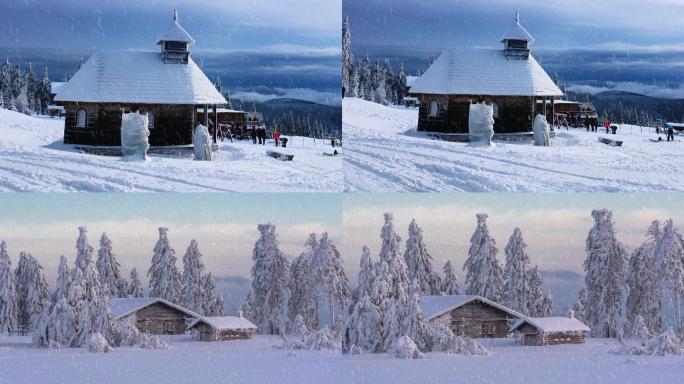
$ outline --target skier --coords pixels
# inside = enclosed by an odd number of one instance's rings
[[[278,130],[277,129],[274,131],[274,135],[275,145],[277,147],[279,146],[280,134]]]
[[[674,141],[674,130],[673,126],[669,125],[667,127],[667,141]]]
[[[610,129],[611,122],[610,118],[606,117],[604,121],[604,126],[606,130],[607,135],[608,134]]]

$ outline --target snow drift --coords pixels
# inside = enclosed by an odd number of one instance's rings
[[[148,115],[135,112],[130,113],[125,113],[122,115],[121,138],[122,156],[127,160],[145,160],[147,151],[149,148],[148,138],[150,134],[148,127]]]
[[[481,104],[471,104],[469,114],[469,131],[471,144],[475,146],[492,146],[492,138],[494,134],[494,130],[493,126],[494,122],[493,115],[493,108],[491,105]]]

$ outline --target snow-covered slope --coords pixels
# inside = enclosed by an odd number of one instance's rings
[[[170,192],[226,191],[257,192],[299,191],[306,192],[320,191],[331,192],[341,191],[343,183],[342,161],[340,157],[323,156],[323,152],[333,152],[324,141],[298,137],[292,137],[285,152],[295,155],[293,162],[284,162],[266,156],[266,150],[275,149],[273,142],[265,146],[254,145],[249,141],[220,143],[212,162],[192,161],[192,151],[183,151],[181,157],[157,154],[152,154],[148,162],[125,162],[119,157],[101,156],[82,153],[71,146],[62,144],[63,120],[27,116],[0,108],[0,191],[29,191],[52,192],[75,191],[147,191]]]
[[[516,346],[513,339],[479,339],[490,352],[489,356],[458,356],[441,353],[427,353],[422,360],[395,359],[386,354],[344,355],[337,351],[286,350],[273,348],[282,343],[279,337],[257,336],[253,339],[221,342],[190,342],[186,336],[166,338],[170,345],[170,349],[150,351],[126,348],[118,348],[107,354],[88,353],[86,349],[36,349],[13,342],[21,337],[0,337],[0,383],[96,383],[103,384],[138,383],[248,383],[252,384],[271,383],[293,384],[348,383],[371,384],[388,383],[405,384],[428,383],[544,383],[565,384],[588,383],[623,384],[678,383],[684,374],[684,356],[628,356],[610,353],[620,347],[615,340],[589,339],[586,344],[539,347]]]
[[[416,130],[418,113],[416,109],[384,106],[358,99],[344,98],[343,103],[343,130],[345,142],[345,190],[352,191],[383,192],[400,191],[424,192],[435,191],[523,191],[527,192],[548,191],[560,192],[607,191],[684,191],[684,178],[681,173],[684,166],[684,145],[680,135],[675,143],[654,143],[649,140],[658,137],[644,128],[623,126],[617,136],[603,133],[588,133],[581,129],[559,130],[550,147],[535,147],[530,144],[497,143],[493,148],[472,147],[465,143],[448,142],[430,139]],[[597,142],[601,135],[624,141],[623,147],[613,147]]]

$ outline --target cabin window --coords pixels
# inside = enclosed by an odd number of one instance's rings
[[[155,113],[151,111],[150,110],[147,114],[148,120],[148,129],[154,129],[155,125]]]
[[[80,128],[84,128],[86,127],[87,119],[87,113],[85,109],[83,108],[78,108],[76,112],[76,127]]]
[[[527,42],[523,40],[509,40],[508,42],[508,46],[509,48],[518,49],[526,49],[527,47]]]
[[[438,102],[435,100],[431,100],[429,104],[428,112],[428,116],[431,117],[437,117],[438,115]]]

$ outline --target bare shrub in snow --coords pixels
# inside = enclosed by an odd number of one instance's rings
[[[390,351],[394,357],[404,359],[420,359],[424,357],[423,353],[419,350],[417,346],[410,337],[406,336],[399,336],[395,341]]]
[[[104,336],[98,333],[91,334],[87,344],[89,352],[98,353],[106,353],[111,351],[111,348],[108,343]]]

